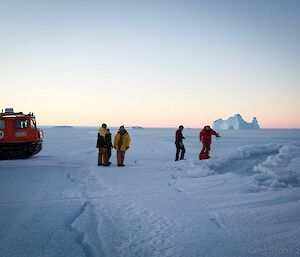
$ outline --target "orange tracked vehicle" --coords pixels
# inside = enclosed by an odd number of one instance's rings
[[[27,114],[23,114],[22,112],[15,113],[12,108],[8,108],[0,113],[0,160],[13,159],[21,159],[28,158],[40,152],[42,148],[43,136],[43,131],[37,128],[35,116],[31,113]]]

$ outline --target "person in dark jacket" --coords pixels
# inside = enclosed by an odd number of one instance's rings
[[[216,136],[218,139],[220,136],[217,132],[210,128],[210,126],[205,126],[202,130],[199,135],[200,143],[201,141],[203,145],[199,157],[201,159],[206,159],[210,158],[209,154],[210,148],[211,150],[210,146],[212,141],[212,135]]]
[[[182,133],[182,132],[184,128],[181,124],[176,132],[175,139],[176,150],[176,154],[175,161],[178,161],[179,159],[179,154],[180,156],[180,160],[182,160],[184,159],[185,149],[183,142],[183,138],[184,140],[185,138]]]
[[[107,129],[107,132],[105,137],[107,152],[107,162],[109,166],[111,164],[110,159],[111,155],[111,151],[113,147],[112,140],[112,134],[111,134],[109,129]]]
[[[106,135],[107,133],[107,126],[104,122],[98,132],[97,144],[98,152],[98,166],[108,166],[107,153]]]

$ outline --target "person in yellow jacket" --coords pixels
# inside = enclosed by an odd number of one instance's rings
[[[98,166],[109,166],[108,159],[108,152],[107,148],[106,135],[108,134],[107,130],[107,126],[104,122],[98,132],[97,147],[99,149],[98,156]]]
[[[114,140],[114,148],[116,149],[117,153],[117,162],[118,166],[125,166],[124,163],[124,159],[126,150],[128,150],[130,145],[130,137],[128,133],[122,125],[119,129],[118,133],[115,135]]]

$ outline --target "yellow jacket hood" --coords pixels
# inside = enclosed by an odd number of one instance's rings
[[[107,134],[107,130],[105,128],[101,127],[99,130],[99,132],[97,133],[101,134],[99,135],[105,138],[106,134]]]

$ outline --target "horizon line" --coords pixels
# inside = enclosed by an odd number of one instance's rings
[[[102,127],[99,125],[41,125],[37,127],[53,127],[51,128],[60,127],[89,127],[93,128]],[[263,128],[253,129],[217,129],[220,130],[224,131],[227,130],[251,130],[270,129],[300,129],[300,127],[261,127]],[[153,127],[145,126],[147,127],[135,125],[131,126],[126,126],[125,124],[125,128],[128,128],[139,127],[142,129],[176,129],[180,126],[176,127],[160,127],[154,126]],[[201,129],[204,127],[184,127],[184,129]],[[108,126],[108,128],[118,128],[121,126]]]

